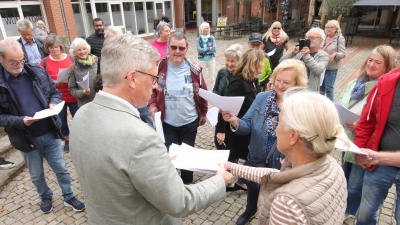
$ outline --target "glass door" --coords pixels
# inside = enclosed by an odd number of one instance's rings
[[[110,5],[111,9],[112,21],[113,26],[121,28],[123,31],[124,34],[125,32],[125,23],[123,14],[123,10],[122,3],[116,3],[118,4],[111,3]]]
[[[16,26],[16,22],[22,17],[19,12],[17,7],[3,7],[5,8],[0,8],[0,29],[1,31],[0,36],[0,40],[5,38],[8,37],[13,37],[20,36]]]

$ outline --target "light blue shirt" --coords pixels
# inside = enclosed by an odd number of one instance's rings
[[[122,103],[132,110],[138,117],[140,116],[139,112],[132,104],[125,100],[119,97],[109,93],[105,92],[104,92],[100,90],[97,94],[99,94],[116,100],[117,101],[121,102]]]
[[[39,64],[39,63],[41,59],[41,55],[39,51],[39,50],[34,38],[32,44],[30,44],[27,42],[21,37],[21,39],[27,55],[28,63],[33,64]]]
[[[189,62],[185,61],[182,65],[178,66],[173,66],[168,62],[167,74],[166,81],[166,86],[164,90],[165,104],[165,117],[164,122],[170,125],[177,127],[183,126],[195,121],[198,117],[195,104],[194,98],[192,76],[191,78],[190,67]]]

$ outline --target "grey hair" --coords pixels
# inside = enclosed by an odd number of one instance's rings
[[[101,67],[101,71],[103,83],[103,87],[113,87],[119,84],[124,78],[128,72],[133,70],[146,72],[151,69],[152,65],[150,62],[159,60],[160,56],[156,48],[153,47],[150,43],[139,37],[131,34],[122,34],[105,40],[102,50]]]
[[[16,40],[12,38],[7,38],[1,41],[0,42],[0,57],[4,59],[5,58],[6,48],[10,48],[15,51],[19,49],[22,50],[22,47],[20,43]]]
[[[317,31],[318,32],[321,39],[321,43],[320,48],[322,48],[325,42],[326,35],[325,34],[324,30],[320,29],[322,28],[315,27],[313,28],[312,28],[307,32],[305,36],[307,37],[309,33],[313,31]]]
[[[17,24],[18,31],[19,30],[20,30],[24,31],[29,29],[33,29],[33,25],[32,24],[29,20],[25,19],[19,19],[16,24]]]
[[[224,51],[225,58],[226,57],[228,56],[233,57],[237,57],[237,59],[241,59],[240,58],[243,54],[243,47],[239,44],[234,44],[230,46]]]
[[[168,44],[170,44],[170,43],[173,38],[177,40],[182,40],[184,39],[186,43],[186,46],[189,46],[188,43],[186,35],[180,32],[176,32],[172,34],[169,39]]]
[[[65,53],[65,48],[63,43],[61,42],[60,38],[59,38],[54,35],[49,35],[46,39],[44,45],[44,47],[45,51],[49,53],[49,52],[48,48],[55,45],[59,45],[60,47],[61,52]]]
[[[79,44],[84,43],[86,47],[87,48],[89,53],[90,53],[91,49],[91,47],[84,39],[80,38],[75,38],[73,42],[72,42],[70,46],[69,53],[72,55],[74,55],[74,52]]]
[[[204,22],[200,24],[199,29],[199,34],[202,35],[204,34],[204,30],[206,27],[210,28],[210,24],[206,22]]]
[[[108,26],[105,31],[105,33],[104,38],[108,38],[109,34],[112,33],[116,35],[123,34],[123,33],[122,29],[114,26]]]
[[[159,25],[158,23],[156,30],[157,28],[157,32],[159,36],[160,36],[160,35],[162,32],[164,28],[164,26],[168,26],[170,29],[170,25],[168,23],[161,21],[160,23],[159,21]]]

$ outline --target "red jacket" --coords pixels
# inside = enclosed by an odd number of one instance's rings
[[[199,87],[207,91],[207,87],[202,74],[202,67],[194,65],[189,59],[184,59],[189,63],[192,80],[193,84],[193,88],[195,104],[197,113],[199,117],[205,117],[208,110],[208,102],[204,99],[199,96]],[[161,111],[161,120],[164,121],[165,115],[165,109],[164,88],[153,89],[153,93],[150,99],[148,104],[149,108],[157,107],[157,111]],[[167,70],[168,62],[168,56],[161,59],[158,66],[158,75],[162,75],[162,79],[164,84],[166,83]]]
[[[354,142],[358,147],[362,148],[366,148],[378,151],[380,140],[382,135],[390,112],[391,106],[396,88],[397,83],[400,78],[400,74],[397,67],[386,74],[380,77],[377,83],[371,91],[367,99],[366,105],[364,106],[359,120],[356,126],[356,133],[354,138]],[[375,167],[372,167],[368,170],[372,171]]]

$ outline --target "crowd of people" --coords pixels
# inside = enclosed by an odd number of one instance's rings
[[[161,21],[154,17],[154,39],[151,43],[112,26],[106,28],[101,18],[93,19],[94,33],[85,39],[77,38],[71,43],[68,52],[59,38],[46,32],[45,25],[38,22],[36,30],[28,20],[22,19],[16,23],[21,36],[18,40],[8,39],[0,41],[0,125],[4,127],[14,148],[20,150],[41,200],[40,211],[45,214],[52,211],[52,191],[46,183],[43,165],[44,157],[56,175],[64,198],[64,205],[78,212],[87,209],[90,224],[182,224],[181,219],[225,197],[226,192],[241,190],[247,192],[246,210],[237,218],[236,225],[247,224],[257,213],[259,224],[342,224],[346,218],[355,216],[358,225],[376,224],[378,211],[392,184],[398,185],[400,133],[399,103],[400,95],[400,58],[392,47],[383,44],[374,48],[362,66],[356,79],[348,83],[340,98],[344,107],[361,116],[357,122],[342,124],[334,104],[334,84],[345,54],[345,42],[337,20],[327,21],[325,29],[311,28],[305,35],[310,45],[289,47],[289,39],[280,22],[274,22],[265,34],[253,33],[249,37],[247,50],[237,43],[224,50],[225,64],[214,77],[217,46],[208,23],[200,24],[196,46],[199,63],[187,57],[189,46],[186,36],[179,32],[172,33],[168,18],[163,14]],[[243,96],[244,100],[238,115],[220,109],[214,137],[215,148],[230,150],[228,162],[220,165],[217,175],[194,184],[193,171],[183,170],[178,174],[167,152],[171,144],[185,144],[194,146],[198,128],[206,123],[208,102],[199,96],[199,88],[207,90],[206,71],[213,86],[212,91],[220,96]],[[62,151],[70,152],[86,201],[86,205],[75,197],[71,189],[71,180]],[[345,151],[341,166],[330,155],[337,139],[349,145],[352,141],[368,155],[355,155]],[[62,101],[66,102],[59,115],[38,120],[32,118],[35,112],[52,107]],[[155,131],[153,123],[156,112],[160,111],[165,143]],[[400,223],[400,199],[396,199],[395,221]],[[60,70],[67,70],[68,80],[63,82],[57,79]],[[16,165],[0,157],[1,168],[10,168]],[[70,130],[67,119],[68,108],[74,121]],[[90,86],[85,90],[79,83],[87,78]],[[244,159],[244,165],[239,165],[239,159]],[[63,149],[60,138],[65,141]]]

